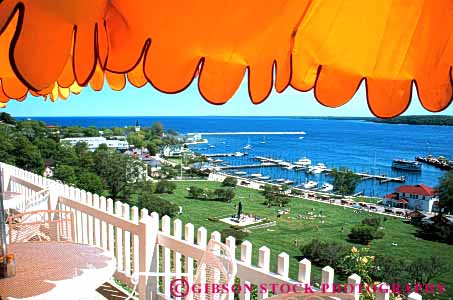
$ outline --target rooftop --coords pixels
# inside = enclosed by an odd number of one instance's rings
[[[417,195],[430,196],[434,196],[437,192],[432,188],[426,185],[422,184],[418,184],[416,185],[404,185],[397,188],[396,189],[397,192],[402,193],[407,193]]]

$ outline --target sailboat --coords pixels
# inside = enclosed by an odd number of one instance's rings
[[[248,150],[252,148],[252,146],[250,144],[250,139],[248,139],[248,141],[247,145],[242,148]]]
[[[264,140],[259,143],[261,144],[266,144],[266,139],[264,135],[263,139]]]

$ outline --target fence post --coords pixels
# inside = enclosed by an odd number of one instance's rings
[[[270,266],[270,250],[267,246],[263,246],[259,248],[259,250],[258,267],[264,271],[265,272],[269,272]],[[265,289],[258,289],[258,298],[259,300],[268,298],[268,291]]]
[[[349,285],[354,289],[351,291],[354,295],[354,300],[359,300],[360,298],[360,290],[359,286],[361,282],[361,278],[359,275],[355,274],[354,274],[348,277],[348,285]]]
[[[60,193],[60,185],[58,184],[51,184],[53,185],[49,186],[49,192],[48,209],[51,210],[55,210],[57,207],[59,199]]]
[[[311,277],[311,261],[309,261],[309,260],[305,258],[299,262],[299,270],[298,281],[299,281],[305,285],[309,286],[310,285]]]
[[[375,297],[375,300],[389,300],[389,292],[390,288],[386,283],[382,283],[378,285]]]
[[[334,273],[334,269],[332,267],[328,266],[327,266],[322,269],[322,273],[321,288],[323,292],[333,292]]]
[[[139,268],[140,272],[149,272],[156,271],[151,269],[153,256],[156,242],[157,238],[157,229],[153,227],[153,223],[151,217],[146,216],[140,220],[139,225],[139,253],[140,257],[139,262]],[[138,291],[140,296],[140,300],[145,300],[154,299],[150,284],[149,277],[145,275],[139,276],[139,282]]]
[[[5,192],[8,191],[9,186],[10,182],[10,178],[11,176],[10,171],[8,166],[4,165],[3,164],[1,171],[2,180],[1,187],[2,188],[1,192]]]
[[[252,246],[251,242],[247,241],[243,241],[241,245],[241,252],[240,257],[242,262],[247,265],[251,265],[252,253]],[[242,279],[240,279],[240,283],[243,291],[241,291],[240,296],[239,294],[241,300],[250,300],[251,298],[251,291],[247,289],[249,288],[247,287],[251,287],[251,283]]]

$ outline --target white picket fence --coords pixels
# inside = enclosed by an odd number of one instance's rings
[[[3,190],[19,192],[25,195],[24,203],[28,210],[45,209],[60,209],[73,211],[75,218],[75,242],[98,246],[114,254],[117,260],[117,269],[114,277],[128,286],[132,286],[131,279],[133,273],[139,271],[187,273],[194,274],[197,260],[201,259],[209,238],[220,241],[221,235],[216,231],[209,234],[204,226],[196,229],[192,223],[184,224],[178,219],[171,220],[168,216],[159,217],[155,212],[149,214],[147,209],[140,210],[136,207],[110,199],[51,180],[0,162]],[[234,237],[227,237],[226,244],[237,256],[237,275],[242,286],[247,285],[274,284],[278,285],[313,284],[311,277],[311,262],[305,258],[299,262],[297,279],[291,279],[289,275],[290,257],[285,253],[278,253],[276,273],[271,272],[270,260],[271,252],[269,248],[264,246],[258,249],[258,266],[252,265],[252,252],[256,251],[248,240],[237,246]],[[172,299],[170,287],[171,279],[168,275],[159,282],[157,278],[141,276],[138,290],[141,299]],[[328,266],[322,269],[321,284],[332,286],[334,279],[334,270]],[[251,300],[251,291],[244,288],[239,295],[241,300]],[[360,277],[354,274],[348,278],[348,284],[360,285]],[[389,293],[376,293],[376,300],[389,300]],[[259,289],[258,299],[268,299],[268,294]],[[419,294],[410,294],[410,300],[421,299]],[[227,300],[233,300],[235,296],[231,293]],[[193,280],[193,276],[188,276],[189,285]],[[358,300],[360,295],[356,293],[354,298]]]

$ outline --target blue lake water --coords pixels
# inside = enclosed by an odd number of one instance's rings
[[[262,132],[305,131],[304,139],[299,139],[300,135],[264,135],[228,135],[208,135],[209,145],[216,146],[200,145],[192,148],[203,153],[244,152],[243,146],[250,142],[252,147],[247,157],[219,158],[230,164],[244,164],[257,163],[252,157],[257,156],[265,156],[293,162],[303,157],[311,159],[313,164],[321,162],[330,168],[344,166],[354,170],[397,177],[402,175],[406,177],[406,184],[424,183],[434,187],[444,172],[425,164],[421,173],[416,173],[392,170],[391,163],[394,158],[412,159],[416,156],[424,156],[429,154],[453,158],[453,128],[445,126],[424,126],[384,124],[353,120],[308,119],[291,117],[45,117],[32,119],[44,121],[49,124],[67,126],[74,125],[103,127],[114,127],[133,126],[137,120],[143,126],[149,126],[156,121],[163,123],[165,128],[171,128],[181,133],[196,132],[235,132],[239,131]],[[274,178],[287,178],[302,184],[308,178],[321,183],[330,179],[322,175],[307,175],[302,171],[296,171],[271,167],[273,168],[249,169],[244,170],[249,174],[258,173]],[[382,184],[374,180],[366,180],[359,184],[356,191],[364,191],[366,195],[381,196],[392,191],[401,183],[390,183]],[[265,138],[266,144],[261,143]]]

